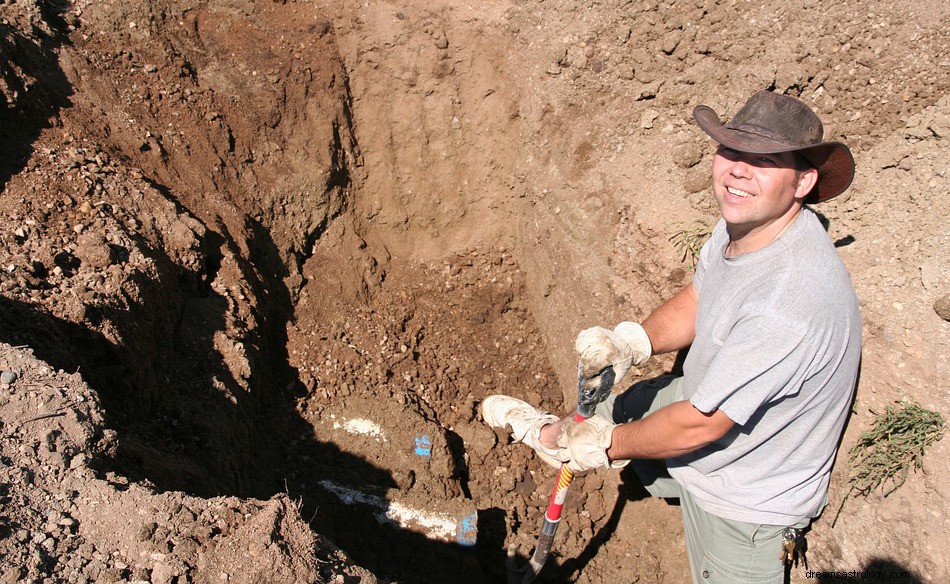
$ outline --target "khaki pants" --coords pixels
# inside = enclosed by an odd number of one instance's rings
[[[680,499],[688,554],[693,584],[783,584],[785,570],[781,560],[784,526],[756,524],[724,519],[706,512],[698,506],[693,498],[668,473],[664,460],[633,460],[631,464],[644,486],[653,496]],[[681,377],[667,375],[636,383],[624,393],[611,396],[597,408],[596,414],[618,423],[640,419],[665,406],[682,399]],[[804,528],[808,524],[804,523],[794,527]]]

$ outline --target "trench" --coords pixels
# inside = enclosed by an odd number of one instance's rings
[[[301,516],[379,577],[401,582],[496,582],[504,578],[504,546],[514,527],[538,524],[553,474],[541,471],[536,460],[481,424],[477,404],[492,392],[514,393],[552,411],[564,410],[560,388],[533,312],[517,249],[502,244],[481,226],[457,225],[453,236],[472,245],[448,245],[437,253],[394,255],[390,241],[422,239],[442,245],[423,225],[431,224],[421,206],[409,222],[391,231],[359,215],[375,170],[362,160],[346,73],[334,69],[341,91],[325,104],[324,117],[307,121],[324,141],[324,156],[312,159],[290,147],[299,132],[284,134],[284,158],[273,155],[268,167],[251,167],[242,151],[245,144],[274,139],[225,111],[217,121],[229,137],[222,149],[213,136],[191,134],[192,152],[204,147],[226,161],[204,198],[195,198],[190,158],[178,158],[162,145],[125,155],[141,169],[150,196],[172,204],[172,228],[161,246],[144,242],[143,249],[157,267],[153,278],[136,278],[137,294],[128,311],[86,312],[93,330],[110,329],[108,336],[61,326],[82,358],[58,366],[82,369],[98,392],[118,440],[113,454],[97,462],[101,469],[164,489],[204,496],[229,495],[264,498],[283,492],[301,503]],[[301,106],[289,100],[277,116],[292,120]],[[217,198],[235,203],[226,213],[208,202]],[[186,245],[176,244],[177,231],[183,231]],[[282,173],[294,164],[309,170]],[[244,174],[253,176],[254,199]]]
[[[105,477],[119,475],[161,491],[176,490],[203,497],[230,495],[265,499],[282,492],[301,504],[301,516],[384,582],[504,582],[504,547],[513,543],[529,554],[556,475],[525,449],[481,423],[478,403],[493,393],[510,393],[555,413],[566,409],[557,363],[539,319],[537,301],[548,294],[558,276],[540,271],[521,242],[517,220],[524,191],[523,162],[502,144],[514,121],[516,94],[503,103],[484,86],[509,82],[488,59],[473,86],[442,84],[394,98],[372,70],[342,64],[337,40],[326,26],[309,27],[310,60],[289,65],[256,50],[271,27],[294,21],[283,14],[252,22],[237,12],[215,21],[208,10],[152,17],[189,23],[178,42],[137,51],[180,70],[172,85],[158,93],[178,101],[137,100],[110,78],[112,62],[83,72],[67,120],[86,129],[118,171],[92,179],[96,193],[122,201],[97,208],[97,226],[121,234],[120,257],[140,254],[146,268],[126,271],[115,297],[90,299],[73,319],[3,301],[9,342],[37,346],[37,355],[61,370],[79,371],[100,396],[111,436],[91,464]],[[633,490],[594,476],[577,479],[568,504],[584,511],[565,517],[560,546],[538,582],[575,581],[594,556],[615,557],[605,544]],[[115,107],[166,133],[142,140],[133,128],[103,123],[102,112]],[[244,83],[236,70],[276,68],[271,85]],[[467,118],[488,141],[475,141],[456,122]],[[407,59],[431,58],[444,77],[444,56],[409,53]],[[221,67],[224,59],[242,64],[233,70]],[[487,37],[481,49],[498,52]],[[293,10],[276,2],[271,11]]]

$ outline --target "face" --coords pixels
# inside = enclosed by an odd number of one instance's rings
[[[794,153],[756,154],[743,152],[720,146],[715,154],[712,168],[713,190],[722,215],[730,229],[730,236],[734,241],[745,237],[767,239],[770,235],[774,239],[796,216],[801,206],[802,201],[817,181],[817,169],[798,170]]]

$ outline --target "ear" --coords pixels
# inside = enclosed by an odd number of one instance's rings
[[[812,191],[818,180],[819,172],[814,168],[810,168],[807,170],[799,172],[797,188],[794,197],[799,200],[804,200],[807,195]]]

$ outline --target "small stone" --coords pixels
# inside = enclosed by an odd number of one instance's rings
[[[706,190],[712,180],[707,169],[702,168],[697,165],[687,170],[683,185],[688,193],[698,193]]]
[[[115,258],[111,247],[108,243],[103,235],[95,232],[88,232],[78,238],[76,254],[82,263],[89,267],[100,269],[105,268],[114,263]]]
[[[703,150],[701,146],[693,142],[689,142],[681,145],[674,149],[673,154],[673,160],[676,165],[683,169],[687,169],[697,165],[703,159]]]
[[[13,384],[18,377],[14,371],[8,370],[4,370],[0,375],[0,383],[7,384]]]
[[[640,127],[643,129],[652,129],[656,120],[659,116],[659,112],[655,110],[650,109],[643,112],[640,119]]]
[[[936,300],[933,306],[934,309],[937,314],[946,321],[950,321],[950,294],[945,294]]]

